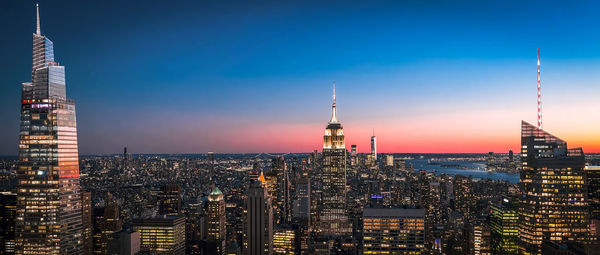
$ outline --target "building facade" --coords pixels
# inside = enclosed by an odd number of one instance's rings
[[[491,233],[491,244],[492,254],[505,254],[509,255],[518,253],[518,239],[519,241],[518,232],[519,228],[518,223],[519,218],[518,211],[518,200],[510,198],[503,198],[502,200],[491,205],[490,223]]]
[[[425,254],[425,210],[417,208],[364,208],[363,213],[363,254]]]
[[[520,175],[521,196],[519,212],[519,221],[520,253],[525,254],[541,254],[542,241],[550,241],[558,244],[570,242],[588,243],[589,217],[587,197],[587,191],[584,168],[585,164],[584,152],[580,148],[568,150],[566,142],[524,121],[522,123],[521,149],[522,167]]]
[[[181,216],[165,216],[164,217],[145,219],[133,219],[133,229],[140,233],[140,251],[153,253],[157,255],[185,255],[185,217]]]
[[[0,254],[15,254],[15,219],[16,215],[17,195],[16,193],[8,192],[0,192]]]
[[[224,197],[221,191],[216,187],[215,187],[213,191],[209,194],[207,206],[207,211],[206,215],[207,221],[207,239],[217,242],[217,248],[219,253],[223,252],[225,248],[226,230],[226,219],[225,204]]]
[[[349,225],[346,206],[346,153],[344,133],[343,128],[337,117],[335,91],[334,87],[332,110],[332,116],[325,130],[323,148],[322,175],[322,207],[320,215],[320,228],[321,234],[335,236],[351,233],[351,228]]]
[[[250,255],[259,255],[272,254],[273,240],[273,210],[271,201],[266,188],[264,182],[260,181],[252,181],[248,190],[246,208],[247,208],[246,223],[246,232],[245,237],[246,249],[245,254]]]
[[[159,213],[162,215],[177,215],[181,213],[181,196],[180,198],[181,193],[180,186],[176,184],[169,184],[161,187],[160,191],[158,193]]]
[[[66,97],[65,68],[54,61],[53,43],[40,32],[39,7],[37,17],[37,29],[33,36],[32,81],[22,83],[21,116],[19,143],[19,165],[17,171],[18,184],[17,189],[18,196],[15,229],[17,254],[57,254],[61,253],[78,254],[83,253],[82,228],[82,214],[75,108],[75,102]]]

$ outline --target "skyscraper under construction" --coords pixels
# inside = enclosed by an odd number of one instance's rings
[[[40,32],[39,6],[37,12],[37,28],[33,36],[32,81],[22,83],[21,114],[19,148],[18,184],[17,188],[18,196],[15,232],[17,254],[81,254],[83,249],[82,230],[82,207],[80,187],[76,122],[74,101],[66,97],[65,68],[54,61],[53,43]]]

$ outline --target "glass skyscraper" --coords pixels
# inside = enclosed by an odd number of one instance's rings
[[[584,154],[581,148],[568,149],[566,142],[526,122],[522,122],[521,152],[522,168],[520,179],[521,193],[519,212],[519,233],[520,243],[519,248],[521,254],[541,254],[542,241],[548,241],[556,243],[577,242],[584,244],[588,242],[589,221],[587,195],[587,191],[584,168],[585,164]]]
[[[17,192],[18,196],[15,229],[17,254],[82,254],[82,213],[75,111],[75,102],[66,97],[65,80],[65,68],[54,61],[53,42],[40,33],[39,7],[37,13],[37,29],[33,36],[32,81],[22,83],[21,114],[19,141],[19,158]]]

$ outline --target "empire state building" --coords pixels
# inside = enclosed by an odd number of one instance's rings
[[[53,43],[40,32],[39,6],[37,12],[37,29],[33,35],[32,72],[32,81],[22,83],[21,114],[19,140],[19,164],[17,170],[17,192],[18,198],[15,224],[16,254],[82,254],[82,207],[79,174],[75,103],[66,97],[65,68],[54,61]]]
[[[346,152],[343,128],[337,117],[335,90],[334,85],[333,93],[332,116],[325,130],[323,149],[322,177],[323,189],[322,211],[320,217],[320,229],[322,234],[333,236],[346,234],[351,232],[346,211]]]

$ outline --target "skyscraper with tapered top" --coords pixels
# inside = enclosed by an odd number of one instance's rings
[[[519,210],[519,254],[542,254],[542,242],[551,242],[557,244],[564,244],[570,242],[589,243],[589,219],[587,193],[587,185],[585,177],[585,157],[582,148],[568,149],[567,142],[543,130],[542,121],[540,65],[540,57],[538,48],[537,69],[537,127],[522,120],[521,129],[521,151],[522,169],[520,173],[520,182],[521,194]]]
[[[523,121],[522,125],[521,148],[522,168],[520,175],[521,195],[519,211],[519,224],[520,254],[541,254],[542,242],[547,241],[558,243],[579,242],[585,245],[588,241],[589,225],[587,194],[584,169],[585,160],[582,148],[568,149],[566,142],[554,136],[535,126]]]
[[[53,43],[45,36],[41,34],[39,12],[39,6],[37,12],[37,28],[33,36],[32,73],[32,81],[22,83],[21,114],[19,141],[19,165],[17,170],[18,180],[17,189],[18,197],[15,227],[16,241],[16,254],[81,254],[83,249],[82,230],[82,208],[79,172],[75,104],[73,100],[67,98],[65,83],[65,68],[54,61]]]
[[[375,132],[373,128],[373,135],[371,137],[371,154],[375,163],[377,160],[377,146]]]
[[[346,209],[346,152],[343,127],[337,118],[335,90],[335,83],[333,89],[333,96],[332,113],[331,118],[326,128],[324,136],[323,153],[322,174],[323,190],[322,209],[320,217],[320,230],[323,235],[340,235],[350,233],[351,229],[349,225]]]

